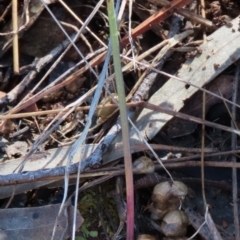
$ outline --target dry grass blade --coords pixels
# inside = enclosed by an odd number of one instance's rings
[[[83,25],[83,21],[68,7],[66,3],[65,3],[61,0],[58,1],[71,13],[71,14],[75,19]],[[98,42],[104,47],[106,48],[104,49],[107,49],[107,45],[100,39],[99,40],[99,36],[98,38],[95,33],[92,32],[90,28],[86,26],[86,30],[96,39],[97,39]]]
[[[127,228],[126,239],[134,239],[134,197],[133,178],[132,169],[133,171],[132,162],[132,158],[130,148],[130,138],[129,134],[128,113],[125,100],[126,98],[123,77],[121,67],[120,50],[120,46],[118,38],[118,26],[117,21],[114,4],[114,0],[107,0],[107,7],[109,20],[110,36],[111,41],[112,45],[112,50],[113,60],[117,89],[119,105],[121,126],[122,130],[123,142],[124,149],[123,147],[124,155],[125,171],[127,200]]]

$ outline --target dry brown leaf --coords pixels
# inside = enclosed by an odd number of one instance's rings
[[[0,131],[5,137],[5,135],[9,135],[11,132],[12,134],[15,128],[15,125],[12,120],[8,119],[7,120],[3,120],[0,124]]]
[[[60,208],[60,204],[50,205],[40,207],[20,208],[0,209],[0,216],[1,219],[0,224],[0,239],[7,239],[30,240],[35,239],[33,240],[51,239],[51,235],[53,230],[54,224]],[[58,224],[54,239],[57,240],[63,240],[70,236],[71,232],[73,211],[73,206],[68,206],[70,207],[65,208],[59,218]],[[77,231],[83,222],[83,219],[78,211],[77,214],[76,227]]]

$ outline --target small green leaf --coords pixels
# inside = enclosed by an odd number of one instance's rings
[[[90,231],[89,234],[91,237],[97,237],[98,236],[98,232],[96,231]]]

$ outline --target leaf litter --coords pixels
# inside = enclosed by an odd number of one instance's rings
[[[160,159],[170,152],[182,152],[180,156],[169,154],[164,162],[168,170],[174,169],[175,160],[180,161],[188,156],[190,160],[196,153],[190,152],[190,148],[200,149],[199,131],[197,124],[176,118],[173,112],[164,113],[151,109],[140,107],[155,105],[177,112],[188,114],[188,119],[201,118],[201,95],[199,89],[207,92],[206,109],[209,113],[218,104],[223,104],[223,96],[229,104],[233,84],[235,65],[240,56],[238,45],[239,31],[239,7],[237,3],[229,1],[224,5],[211,2],[206,11],[208,20],[204,20],[197,12],[189,16],[192,21],[185,20],[191,27],[201,31],[194,22],[209,27],[205,41],[197,47],[192,47],[193,53],[180,53],[181,45],[193,44],[198,38],[192,29],[181,27],[166,38],[166,32],[170,31],[174,21],[170,22],[162,12],[172,15],[164,1],[145,3],[139,1],[144,7],[140,9],[145,12],[145,19],[141,20],[134,14],[132,19],[145,22],[133,29],[136,50],[126,45],[129,38],[125,36],[124,23],[120,27],[121,45],[124,49],[122,57],[124,77],[129,101],[132,97],[136,104],[129,107],[138,133],[133,126],[130,133],[131,150],[135,159],[144,155],[152,157],[152,153],[143,144],[139,134],[156,150]],[[19,37],[22,45],[20,57],[20,76],[11,76],[12,83],[4,83],[6,95],[1,98],[2,117],[8,117],[20,111],[26,112],[28,106],[37,111],[59,109],[59,115],[52,114],[47,117],[32,114],[32,118],[21,116],[15,120],[2,120],[0,131],[5,139],[9,140],[10,146],[3,150],[8,157],[22,155],[21,159],[9,159],[1,164],[0,182],[4,185],[0,190],[2,199],[10,197],[9,202],[18,194],[55,182],[56,189],[63,186],[62,178],[64,174],[70,147],[66,146],[72,143],[83,131],[86,121],[86,110],[79,115],[74,112],[79,105],[89,105],[92,99],[92,95],[105,53],[107,32],[102,26],[108,21],[103,14],[106,10],[103,4],[98,16],[89,23],[87,31],[81,31],[81,38],[76,44],[86,59],[90,60],[90,66],[85,64],[73,48],[59,60],[55,60],[68,45],[69,41],[44,9],[42,2],[31,0],[28,6],[24,0],[25,5],[19,7],[20,30]],[[122,151],[120,125],[113,125],[114,116],[109,119],[104,116],[104,121],[98,125],[97,113],[89,131],[85,142],[73,157],[69,172],[73,180],[76,173],[79,159],[82,163],[81,184],[90,185],[88,178],[100,185],[104,172],[111,178],[124,173],[121,165]],[[214,128],[207,129],[206,135],[208,140],[205,147],[206,162],[211,165],[210,156],[218,149],[228,156],[232,150],[227,142],[228,135],[223,135],[223,130],[219,130],[218,125],[213,123]],[[80,28],[79,20],[73,19],[66,9],[54,3],[50,6],[56,17],[66,28],[72,39],[76,38],[74,27]],[[195,190],[195,204],[189,197],[183,207],[190,220],[193,229],[198,230],[204,218],[196,225],[189,208],[194,209],[196,215],[201,213],[204,217],[199,199],[201,199],[200,190]],[[232,214],[225,216],[217,213],[222,219],[212,216],[219,232],[227,239],[233,239]],[[1,57],[11,58],[11,25],[2,23],[0,32],[9,33],[1,37]],[[77,15],[86,19],[94,7],[91,2],[86,1],[79,6],[78,0],[73,3],[66,1]],[[139,218],[148,221],[150,212],[141,212],[138,205],[146,206],[151,197],[144,187],[137,194],[146,194],[146,199],[140,198],[137,203]],[[71,63],[71,67],[63,71],[52,73],[53,80],[47,77],[46,73],[52,61],[59,62],[63,66]],[[109,65],[108,79],[112,81],[110,86],[102,92],[102,99],[109,98],[109,91],[114,96],[114,78],[112,66]],[[183,161],[184,171],[171,170],[172,179],[184,179],[184,174],[189,175],[188,167],[195,166]],[[217,194],[218,203],[227,204],[225,212],[229,211],[231,199],[225,194]],[[188,20],[187,14],[178,6],[184,6],[192,1],[175,1],[177,13],[181,14]],[[146,9],[161,9],[156,16],[163,21],[162,25],[150,25],[156,21],[151,12]],[[133,72],[131,55],[123,55],[128,51],[135,51],[137,72]],[[157,49],[147,52],[160,41],[165,42],[165,46],[156,54]],[[226,136],[225,144],[214,141],[216,132],[221,137]],[[162,236],[155,224],[149,226],[155,236]],[[1,66],[2,74],[11,71],[11,64]],[[199,233],[202,239],[209,239],[208,234],[200,229]],[[209,188],[209,199],[215,199],[212,195],[218,188]],[[213,120],[222,124],[220,115],[216,112]],[[27,143],[29,147],[28,151],[16,150]],[[29,20],[22,21],[23,11],[27,17],[30,10]],[[148,101],[149,105],[137,105],[142,100]],[[159,146],[168,143],[174,148],[170,150],[165,146]],[[49,221],[48,210],[42,215]],[[2,9],[7,7],[7,1],[2,1]],[[93,164],[97,168],[103,164],[103,169],[91,169]],[[26,207],[24,215],[32,215]],[[239,167],[237,162],[227,167]],[[221,221],[225,222],[224,229],[220,228]],[[139,228],[135,234],[146,232]],[[177,17],[177,22],[182,24],[182,18]],[[38,136],[38,140],[34,143],[33,135]],[[132,7],[138,12],[139,4]],[[33,5],[37,14],[32,16]],[[100,143],[94,143],[94,139],[101,139]],[[7,13],[6,18],[10,22],[11,16]],[[101,40],[95,40],[95,32]],[[209,91],[214,93],[215,97],[208,95]],[[159,169],[159,163],[155,162],[155,168]],[[70,112],[63,116],[60,111]],[[20,215],[21,210],[12,208]],[[51,232],[53,225],[49,225],[48,231]],[[210,232],[214,230],[208,224],[203,227],[210,227]],[[20,234],[17,227],[13,233]],[[223,13],[227,13],[230,17],[223,17]],[[160,29],[157,33],[158,39],[153,32]],[[52,214],[51,219],[55,219],[57,215]],[[228,130],[238,134],[238,130]],[[223,175],[229,176],[227,169]],[[137,225],[141,226],[142,222],[136,221]],[[54,234],[62,234],[59,229]],[[218,178],[213,176],[216,185]],[[192,174],[194,179],[200,176]],[[3,208],[1,214],[7,214]],[[117,106],[112,106],[112,113]],[[25,68],[30,69],[26,75]],[[22,171],[17,169],[21,164]],[[28,237],[33,233],[31,228]],[[37,206],[35,212],[41,209]],[[75,229],[80,228],[80,222]],[[172,65],[168,72],[168,65]],[[221,179],[227,181],[229,177]],[[219,154],[218,161],[222,160]],[[235,105],[239,108],[238,101]],[[70,193],[75,191],[70,188]],[[59,205],[54,206],[59,210]],[[31,57],[25,58],[25,54]],[[95,73],[91,73],[94,67]],[[185,146],[180,150],[179,146]],[[148,188],[155,186],[150,184]],[[105,236],[109,233],[105,230]],[[43,39],[49,42],[44,43]],[[144,57],[139,57],[144,53]]]

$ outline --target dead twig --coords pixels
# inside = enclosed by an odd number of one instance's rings
[[[150,89],[154,83],[156,79],[158,74],[157,72],[146,69],[147,70],[143,73],[138,81],[139,82],[142,80],[141,84],[134,94],[131,101],[136,102],[143,100],[146,100],[148,97],[148,93]],[[152,68],[154,66],[160,71],[162,67],[166,61],[172,54],[171,46],[169,44],[164,47],[160,51],[157,55],[153,60],[151,64]],[[176,36],[180,29],[180,20],[179,16],[174,15],[172,19],[172,23],[169,31],[168,38],[171,38]],[[133,89],[136,89],[136,86],[138,86],[138,83],[137,83]],[[132,90],[130,94],[129,95],[134,91]]]
[[[6,7],[4,11],[0,17],[0,21],[1,23],[4,19],[6,15],[10,9],[12,5],[12,3],[8,3],[10,4]]]
[[[198,15],[193,12],[190,11],[186,9],[181,8],[177,8],[176,11],[177,13],[194,22],[202,25],[209,28],[215,29],[216,27],[211,21],[207,19],[203,16]],[[147,0],[150,2],[158,6],[164,7],[163,6],[171,5],[171,2],[170,2],[166,0]]]
[[[137,37],[138,35],[142,34],[151,28],[152,25],[164,20],[173,14],[173,11],[178,8],[181,8],[186,5],[190,3],[193,0],[173,0],[170,5],[164,7],[155,14],[151,16],[146,20],[140,24],[135,28],[132,31],[132,37],[133,39]],[[129,37],[127,36],[125,36],[121,41],[121,46],[122,46],[126,45],[129,41]]]
[[[12,0],[12,22],[14,35],[13,36],[13,69],[15,74],[18,75],[19,73],[19,55],[18,38],[18,5],[18,1],[16,0]]]

